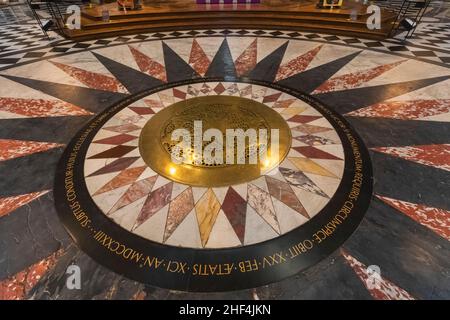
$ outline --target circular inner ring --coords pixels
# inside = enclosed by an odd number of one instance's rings
[[[291,134],[287,122],[275,111],[263,104],[246,98],[226,96],[208,96],[189,99],[170,105],[156,114],[147,122],[142,131],[139,140],[139,145],[141,156],[149,167],[159,174],[179,183],[207,187],[214,187],[237,184],[253,180],[276,167],[287,156],[291,142]],[[179,129],[184,129],[187,135],[181,138]],[[178,161],[174,161],[173,155],[178,155]],[[183,147],[176,148],[183,143]],[[172,134],[179,132],[176,136]]]

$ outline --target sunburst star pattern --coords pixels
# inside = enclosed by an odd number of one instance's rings
[[[331,181],[339,181],[339,171],[329,163],[343,161],[335,135],[319,116],[307,108],[302,110],[290,96],[256,85],[249,86],[239,81],[240,77],[266,82],[307,93],[346,117],[371,150],[377,199],[373,201],[361,226],[345,245],[346,253],[334,263],[323,262],[331,272],[320,272],[321,280],[300,276],[318,294],[299,293],[296,298],[327,297],[351,298],[353,293],[359,298],[449,298],[444,275],[449,266],[448,226],[444,217],[450,209],[448,193],[450,177],[448,169],[450,69],[420,61],[351,47],[312,41],[241,35],[226,38],[221,36],[150,41],[76,53],[3,70],[0,75],[0,139],[6,147],[0,152],[0,202],[3,206],[0,222],[2,249],[8,258],[0,262],[0,286],[11,288],[5,298],[45,297],[54,295],[47,280],[62,270],[69,260],[86,266],[86,272],[97,272],[100,268],[75,248],[57,220],[52,197],[53,177],[62,148],[90,118],[131,95],[169,83],[191,79],[204,79],[194,85],[182,86],[146,97],[125,109],[117,118],[102,129],[92,145],[84,171],[94,198],[108,216],[123,227],[160,242],[176,246],[182,238],[181,231],[191,227],[199,230],[186,240],[190,247],[232,247],[261,242],[270,237],[275,237],[308,221],[334,193]],[[158,176],[142,163],[137,147],[138,132],[145,120],[172,103],[195,96],[216,94],[241,96],[257,100],[278,111],[290,124],[294,143],[286,166],[281,166],[280,174],[272,178],[263,177],[244,186],[234,186],[221,190],[184,187]],[[383,293],[368,293],[357,278],[364,279],[364,266],[377,264],[390,281],[384,281]],[[130,287],[127,299],[137,294],[141,287],[110,272],[100,269],[117,281],[125,281]],[[295,198],[276,197],[273,189],[289,186]],[[146,227],[151,221],[162,224],[158,234],[149,234]],[[332,293],[323,293],[320,288],[323,278],[335,288]],[[302,203],[302,198],[306,193],[323,202]],[[227,244],[217,238],[217,229],[228,233]],[[261,209],[257,197],[271,199],[272,203]],[[246,231],[258,225],[266,238]],[[297,219],[292,225],[286,224],[281,212]],[[286,199],[297,199],[305,210],[304,214],[293,202],[285,203]],[[41,282],[27,275],[34,270],[43,278]],[[205,209],[213,212],[213,219],[205,219]],[[107,283],[101,289],[108,293],[113,283]],[[224,78],[228,81],[210,80],[211,76]],[[62,289],[62,297],[70,297],[69,293]]]
[[[232,247],[253,243],[255,238],[264,241],[285,233],[299,226],[315,216],[326,204],[334,194],[341,180],[344,169],[343,149],[339,138],[332,126],[318,111],[292,96],[264,86],[232,82],[204,82],[175,87],[146,96],[114,115],[98,132],[87,152],[85,167],[87,187],[98,207],[121,226],[151,240],[158,241],[164,237],[164,242],[183,247],[211,248]],[[279,174],[269,172],[253,181],[235,186],[204,189],[195,199],[187,194],[202,189],[193,187],[179,194],[186,186],[166,179],[147,168],[137,149],[138,138],[144,125],[160,110],[176,102],[218,93],[222,96],[248,97],[255,101],[264,103],[285,118],[289,127],[296,127],[297,131],[287,158],[278,166]],[[325,139],[329,142],[325,151],[302,142],[300,138],[310,136],[299,126],[314,119],[316,132],[314,137]],[[205,224],[203,212],[213,212],[214,219]],[[127,164],[112,173],[109,169],[113,162],[116,166],[121,162]],[[260,216],[247,218],[247,205]],[[160,212],[167,211],[167,204],[169,208],[164,220],[159,218]],[[177,236],[177,227],[184,229],[183,237]],[[132,126],[132,131],[127,131],[125,140],[123,131],[126,126]],[[269,227],[277,232],[273,233],[264,232]],[[196,215],[198,219],[190,219],[187,214]],[[260,219],[249,224],[246,219]],[[151,220],[163,224],[159,228]],[[158,107],[149,107],[147,100]],[[322,190],[320,185],[326,185],[326,191]],[[148,180],[155,181],[151,187]],[[158,202],[152,199],[166,199]],[[265,211],[268,207],[273,209],[269,212]],[[267,224],[265,228],[256,225]],[[208,199],[202,205],[202,199]],[[275,205],[279,201],[284,205]],[[253,92],[260,93],[254,97]]]

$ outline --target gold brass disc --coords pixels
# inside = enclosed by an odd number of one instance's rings
[[[215,187],[238,184],[253,180],[276,167],[287,156],[291,143],[291,135],[289,127],[285,120],[275,111],[263,104],[256,101],[240,97],[224,96],[208,96],[189,99],[170,105],[154,115],[144,126],[139,139],[139,145],[141,156],[149,167],[157,173],[176,182],[195,186],[210,187]],[[194,121],[201,121],[202,129],[202,134],[209,129],[218,129],[222,135],[222,161],[210,162],[203,159],[204,151],[214,140],[202,139],[200,151],[194,147]],[[257,145],[252,145],[249,138],[245,140],[245,152],[241,155],[236,154],[237,150],[236,140],[232,140],[235,161],[231,163],[226,161],[227,129],[240,130],[246,131],[253,128],[256,132],[267,131],[267,140],[257,138]],[[185,154],[187,161],[177,162],[172,161],[172,152],[180,140],[174,141],[172,134],[176,129],[186,129],[190,136],[192,145]],[[278,129],[278,158],[275,153],[277,148],[271,149],[276,138],[273,129]],[[249,159],[254,152],[258,161],[252,163]],[[263,150],[267,150],[267,157],[261,157]],[[236,160],[241,156],[241,164]]]

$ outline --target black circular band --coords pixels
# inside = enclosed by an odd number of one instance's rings
[[[114,271],[134,280],[151,285],[178,290],[205,292],[235,290],[261,286],[293,275],[313,265],[339,248],[358,226],[368,207],[372,193],[372,171],[369,153],[361,140],[344,118],[308,95],[271,83],[239,79],[223,79],[215,78],[184,81],[164,85],[129,97],[109,108],[97,116],[78,133],[68,145],[59,163],[55,180],[55,201],[58,213],[64,225],[79,247],[99,263]],[[84,178],[84,161],[87,150],[97,131],[116,113],[130,104],[152,93],[181,85],[211,81],[244,82],[266,86],[285,92],[306,102],[317,110],[333,125],[341,140],[345,156],[345,165],[343,177],[335,194],[323,209],[313,218],[303,225],[279,237],[260,243],[241,247],[222,249],[202,249],[180,248],[161,244],[140,237],[122,228],[111,220],[96,206],[87,189]]]

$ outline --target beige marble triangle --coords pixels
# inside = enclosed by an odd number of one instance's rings
[[[296,157],[289,157],[288,159],[301,171],[315,174],[328,177],[337,178],[335,174],[324,168],[317,163],[312,160],[308,158]]]

